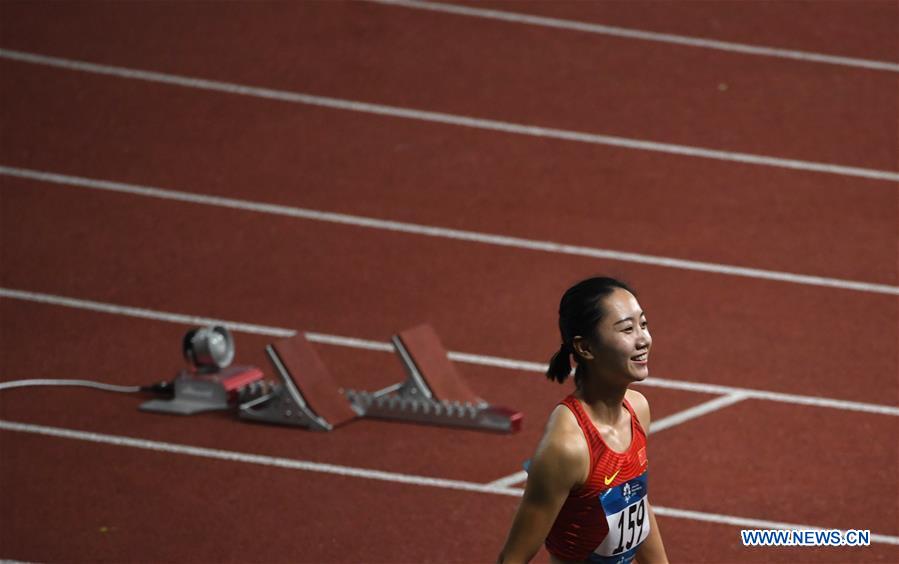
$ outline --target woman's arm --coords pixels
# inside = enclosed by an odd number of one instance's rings
[[[558,407],[551,417],[545,434],[530,465],[527,483],[523,497],[515,515],[508,537],[496,562],[504,564],[528,562],[540,549],[570,491],[583,481],[589,471],[589,454],[587,445],[573,415],[566,407]],[[572,423],[578,433],[571,432]]]
[[[639,564],[668,564],[668,560],[659,530],[651,504],[648,504],[650,524],[650,531],[649,535],[646,539],[638,548],[636,555]]]
[[[640,564],[667,564],[668,560],[660,533],[651,504],[648,504],[650,524],[650,533],[644,542],[640,544],[636,554],[637,559]],[[626,396],[648,436],[651,423],[651,414],[648,402],[642,394],[633,390],[627,390]]]

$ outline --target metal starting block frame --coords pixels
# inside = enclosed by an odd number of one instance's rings
[[[516,432],[521,429],[523,414],[512,409],[491,405],[472,392],[454,367],[436,333],[430,325],[422,325],[392,336],[392,343],[407,373],[407,380],[373,392],[346,390],[345,395],[359,416],[503,432]]]
[[[241,403],[238,412],[239,418],[250,421],[305,427],[320,431],[328,431],[354,419],[357,415],[345,401],[322,361],[301,332],[293,337],[266,346],[266,353],[280,381],[273,386],[272,390]],[[253,394],[252,388],[245,392],[248,396]],[[298,382],[303,382],[302,391]]]
[[[139,406],[140,410],[153,412],[184,415],[190,415],[208,411],[225,410],[234,405],[238,392],[246,386],[263,379],[263,374],[258,368],[250,366],[229,366],[219,371],[205,374],[181,370],[173,381],[174,395],[170,400],[158,399],[147,401]]]

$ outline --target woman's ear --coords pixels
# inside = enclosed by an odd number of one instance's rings
[[[581,336],[575,336],[572,341],[572,347],[575,354],[585,360],[593,360],[594,356],[589,341]]]

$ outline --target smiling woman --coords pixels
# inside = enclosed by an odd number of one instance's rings
[[[526,489],[498,563],[528,562],[544,543],[553,563],[584,562],[628,564],[636,557],[643,564],[668,562],[661,537],[648,497],[648,460],[645,441],[651,424],[648,400],[629,386],[646,378],[652,341],[646,318],[633,290],[619,280],[601,277],[584,280],[564,292],[559,309],[560,348],[551,361],[546,377],[562,383],[570,376],[572,357],[576,363],[574,392],[562,400],[552,413],[531,463]]]

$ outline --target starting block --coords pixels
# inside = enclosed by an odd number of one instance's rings
[[[421,325],[393,336],[392,341],[407,373],[407,380],[373,392],[348,390],[344,393],[354,409],[360,416],[504,432],[516,432],[521,429],[523,414],[511,409],[492,405],[475,395],[469,388],[448,358],[446,350],[431,326]]]
[[[174,397],[169,400],[157,399],[145,402],[139,406],[142,411],[187,415],[208,411],[225,410],[236,403],[239,391],[250,384],[263,380],[263,374],[259,369],[251,366],[231,366],[212,373],[204,373],[181,370],[173,381]]]
[[[328,431],[356,418],[357,414],[347,403],[320,358],[302,334],[279,341],[266,347],[266,352],[279,380],[270,390],[258,395],[256,386],[245,389],[238,412],[239,418],[252,421],[307,427],[314,430]]]

